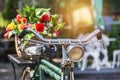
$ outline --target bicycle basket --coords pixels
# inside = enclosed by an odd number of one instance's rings
[[[36,50],[41,50],[36,48],[40,48],[40,47],[35,46],[31,45],[26,47],[26,46],[23,45],[23,43],[22,39],[20,39],[16,34],[15,36],[15,47],[17,55],[19,58],[29,60],[34,60],[38,59],[41,53],[40,52],[40,51],[38,52],[40,53],[36,52],[39,54],[35,55],[37,54],[34,54],[35,52],[36,49],[38,49]],[[33,51],[34,51],[34,52],[33,54]],[[31,52],[32,54],[30,54]]]

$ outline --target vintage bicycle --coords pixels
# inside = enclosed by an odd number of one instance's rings
[[[16,35],[15,38],[16,49],[18,56],[19,54],[20,59],[24,58],[22,61],[25,65],[26,63],[25,67],[22,72],[21,76],[21,80],[45,80],[45,73],[46,73],[52,77],[52,79],[57,80],[74,80],[74,62],[77,62],[81,60],[84,55],[83,45],[93,43],[97,41],[103,41],[101,40],[102,36],[101,31],[98,29],[96,29],[87,36],[84,40],[74,39],[50,39],[44,38],[39,34],[35,31],[29,28],[25,28],[21,33],[20,35]],[[49,57],[56,55],[57,49],[57,45],[60,45],[62,51],[61,51],[62,56],[62,60],[60,66],[55,66],[57,65],[53,62],[51,60]],[[28,40],[22,38],[28,33],[32,33],[34,34],[36,39],[32,39]],[[24,47],[23,42],[26,41],[29,43],[29,46],[25,46]],[[97,38],[97,40],[93,41],[88,41],[91,39],[96,36]],[[26,59],[29,61],[27,62],[23,62],[25,61],[24,59]],[[19,60],[14,61],[17,62],[19,64],[17,61]],[[14,58],[13,61],[15,60]],[[12,60],[11,58],[10,60]]]

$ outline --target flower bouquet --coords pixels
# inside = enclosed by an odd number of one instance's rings
[[[25,28],[30,28],[38,32],[40,35],[52,37],[56,37],[58,36],[60,32],[59,30],[62,28],[63,24],[63,23],[58,21],[59,17],[57,14],[50,14],[50,9],[41,8],[29,7],[27,4],[22,10],[18,10],[18,13],[14,19],[7,25],[6,29],[6,33],[4,35],[5,38],[9,38],[13,35],[11,34],[15,34],[19,35]],[[29,39],[34,36],[31,34],[27,34],[25,37],[25,38]]]
[[[13,34],[18,35],[26,28],[30,28],[36,31],[41,35],[44,37],[47,36],[51,38],[56,37],[60,34],[60,29],[62,28],[63,24],[62,22],[59,22],[59,16],[56,14],[50,14],[50,9],[40,8],[31,7],[27,5],[21,10],[18,10],[18,13],[14,19],[7,25],[6,29],[6,33],[4,35],[5,38],[10,38]],[[32,38],[33,37],[35,36],[31,33],[29,33],[25,35],[24,39],[27,39],[28,40]],[[19,41],[14,42],[18,45],[21,42]],[[27,41],[23,41],[25,42],[22,44],[26,45],[27,43]],[[17,52],[18,53],[21,51],[18,51],[20,49],[17,49]],[[18,41],[18,38],[15,38],[15,40],[17,39]],[[20,55],[22,54],[18,55],[18,56],[22,56]]]

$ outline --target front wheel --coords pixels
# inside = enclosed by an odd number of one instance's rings
[[[25,67],[27,68],[23,69],[22,75],[20,80],[32,80],[30,74],[30,67]]]

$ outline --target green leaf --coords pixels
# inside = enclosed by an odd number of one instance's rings
[[[21,10],[17,10],[18,14],[22,14],[22,11]]]
[[[27,34],[26,34],[24,38],[26,40],[30,40],[33,36],[33,34],[31,33]],[[24,41],[24,45],[26,45],[28,42],[29,41]]]
[[[37,17],[39,18],[45,13],[49,13],[50,7],[49,9],[41,8],[37,8],[35,11]]]
[[[24,39],[28,40],[32,38],[33,36],[33,34],[29,33],[30,34],[26,34],[24,38]]]
[[[62,28],[64,24],[65,23],[59,23],[53,28],[56,30],[58,30]]]
[[[53,22],[57,21],[59,17],[58,14],[53,14],[55,15],[51,15],[51,21]]]

